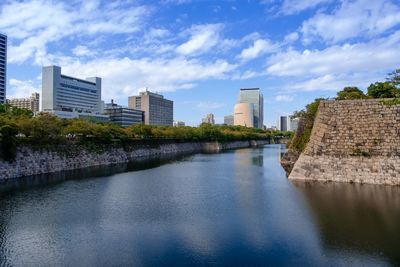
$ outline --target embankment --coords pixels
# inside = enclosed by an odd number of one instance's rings
[[[298,159],[289,175],[289,179],[296,180],[321,181],[351,182],[375,184],[400,185],[400,105],[384,105],[380,99],[364,100],[322,101],[319,106],[317,116],[315,120],[310,139],[304,151]]]
[[[269,143],[269,140],[263,140],[237,141],[224,143],[216,142],[193,142],[155,141],[139,141],[127,147],[103,146],[98,145],[94,148],[90,148],[80,145],[74,145],[62,146],[44,149],[35,149],[25,146],[18,148],[16,159],[12,162],[0,161],[0,183],[3,183],[10,179],[14,179],[22,177],[62,171],[80,169],[88,167],[130,162],[142,158],[151,158],[171,154],[185,154],[205,152],[210,153],[218,152],[222,150],[260,146]]]

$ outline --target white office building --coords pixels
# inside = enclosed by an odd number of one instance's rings
[[[55,66],[48,66],[42,68],[42,110],[45,112],[50,112],[60,117],[66,118],[85,117],[90,116],[97,117],[101,120],[106,115],[101,115],[101,78],[94,77],[83,79],[68,76],[61,73],[61,67]]]

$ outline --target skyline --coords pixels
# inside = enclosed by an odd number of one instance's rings
[[[127,98],[148,87],[152,91],[160,92],[175,103],[174,120],[184,121],[189,125],[196,125],[208,113],[215,114],[216,123],[222,123],[223,116],[232,114],[240,88],[260,87],[264,96],[264,123],[268,126],[275,125],[278,117],[300,109],[317,97],[332,97],[345,86],[358,86],[364,90],[370,83],[385,79],[386,74],[400,65],[400,2],[393,0],[377,0],[372,3],[366,0],[346,1],[316,0],[294,1],[290,0],[240,1],[194,1],[185,0],[138,1],[134,4],[127,2],[84,1],[60,2],[56,4],[43,0],[32,0],[20,2],[10,1],[0,4],[0,32],[8,35],[8,49],[7,98],[28,96],[35,91],[41,93],[41,67],[45,65],[60,65],[67,75],[82,77],[97,76],[103,78],[102,99],[109,103],[112,98],[119,104],[127,105]]]

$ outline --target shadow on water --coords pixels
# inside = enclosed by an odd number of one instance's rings
[[[306,183],[300,182],[292,182],[302,194],[306,201],[317,224],[321,240],[327,250],[337,250],[360,251],[369,255],[373,255],[387,258],[393,265],[400,266],[400,187],[396,187],[377,185],[365,185],[341,183]]]
[[[161,155],[149,157],[142,157],[126,163],[120,163],[87,167],[79,169],[54,172],[50,173],[34,175],[15,179],[4,180],[0,182],[0,194],[2,195],[13,192],[41,186],[47,186],[56,184],[68,180],[76,180],[81,179],[105,177],[120,173],[149,169],[158,167],[164,164],[180,161],[188,160],[193,155],[192,153],[184,154],[176,154],[172,153],[172,154]]]

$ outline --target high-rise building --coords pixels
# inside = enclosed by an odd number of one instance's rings
[[[280,116],[278,123],[278,130],[283,131],[281,132],[289,131],[290,125],[290,120],[289,116]]]
[[[227,125],[234,125],[234,116],[232,115],[226,115],[228,116],[224,116],[224,124]]]
[[[32,93],[31,97],[27,98],[16,98],[7,100],[7,102],[10,106],[20,108],[28,109],[34,112],[38,112],[39,110],[39,102],[40,100],[39,93]]]
[[[174,121],[173,124],[174,127],[185,126],[185,122],[181,121]]]
[[[101,121],[108,121],[108,115],[101,115],[101,78],[94,77],[83,79],[73,77],[64,75],[61,72],[61,67],[57,66],[48,66],[42,68],[42,110],[63,118],[68,118],[89,117]]]
[[[298,128],[299,123],[300,119],[301,118],[294,118],[290,117],[290,131],[296,131]]]
[[[214,114],[210,113],[211,114],[207,114],[205,118],[202,119],[202,123],[208,123],[214,125],[215,123]]]
[[[138,109],[144,111],[144,120],[146,125],[160,125],[173,126],[173,101],[166,99],[161,95],[146,90],[145,92],[141,92],[138,96],[132,96],[128,98],[128,108]]]
[[[7,36],[2,34],[0,34],[0,104],[4,104],[6,101],[6,86],[7,66]]]
[[[240,95],[239,93],[238,103],[247,103],[253,105],[253,127],[263,129],[264,126],[263,121],[263,96],[259,88],[243,88],[241,89],[240,90]]]
[[[143,123],[144,119],[144,113],[142,110],[134,109],[129,108],[120,106],[121,105],[115,104],[112,99],[110,103],[105,105],[104,111],[109,117],[111,122],[113,122],[123,127],[128,127],[134,124],[136,124]]]
[[[234,125],[238,125],[248,127],[254,127],[254,105],[250,103],[239,103],[235,105],[234,110]]]

